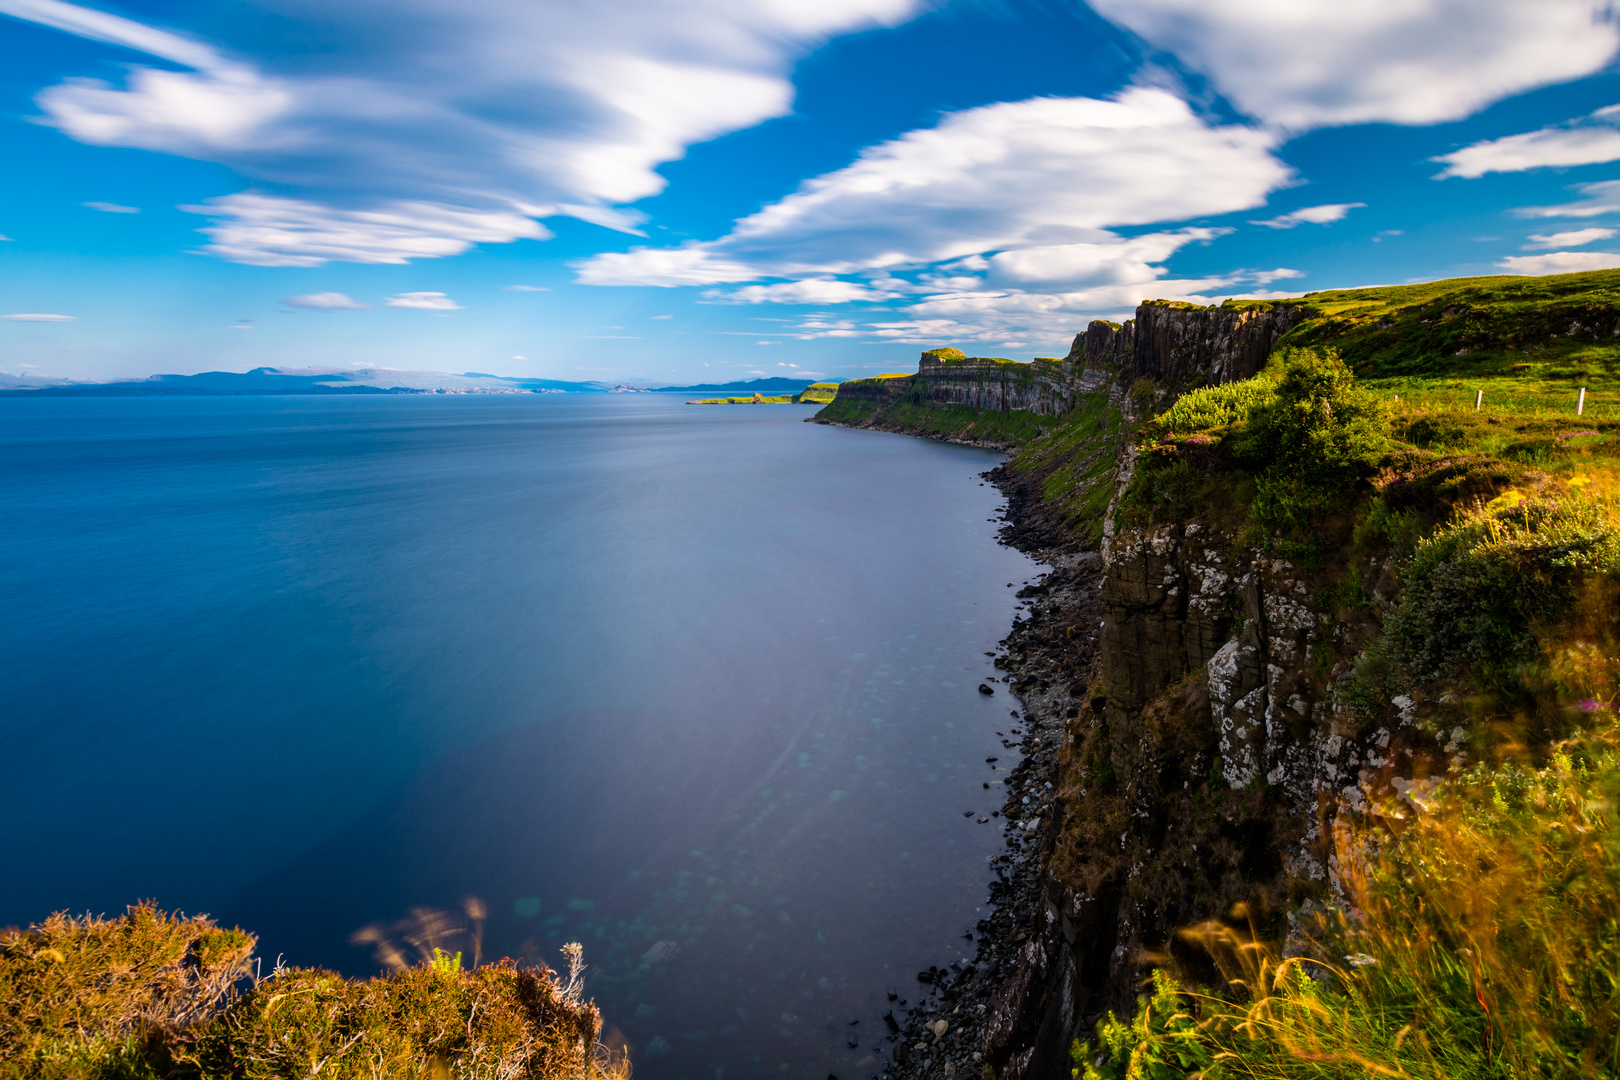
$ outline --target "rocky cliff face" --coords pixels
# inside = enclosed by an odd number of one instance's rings
[[[1009,496],[1014,525],[1008,537],[1054,565],[1028,621],[1017,624],[997,661],[1025,705],[1027,780],[1007,808],[1013,857],[1001,863],[993,900],[1022,927],[1017,935],[985,937],[958,993],[984,1007],[955,1038],[973,1043],[999,1079],[1068,1080],[1071,1042],[1088,1037],[1099,1012],[1128,1009],[1146,972],[1146,954],[1169,947],[1173,931],[1249,900],[1258,910],[1285,911],[1290,895],[1329,883],[1335,870],[1332,840],[1335,807],[1362,803],[1402,759],[1410,717],[1361,733],[1329,695],[1349,665],[1323,666],[1321,643],[1352,656],[1365,628],[1333,624],[1312,604],[1324,577],[1239,543],[1235,530],[1212,519],[1134,527],[1117,524],[1119,499],[1130,483],[1136,451],[1124,443],[1106,485],[1111,494],[1100,552],[1074,552],[1072,529],[1061,544],[1050,516],[1052,483],[1090,452],[1085,446],[1037,455],[1060,469],[1010,464],[992,474]],[[1182,388],[1249,378],[1301,314],[1289,304],[1209,308],[1147,303],[1124,325],[1093,321],[1047,378],[1064,377],[1073,414],[1119,410],[1130,423]],[[980,362],[925,359],[918,382],[985,409],[1001,399],[1003,382]],[[900,1075],[922,1075],[946,1047],[922,1051],[926,1039],[908,1047]],[[1144,377],[1154,381],[1146,396],[1129,392]]]
[[[1027,364],[997,359],[964,357],[952,350],[934,350],[923,353],[912,386],[912,401],[939,406],[962,405],[981,410],[1006,412],[1020,410],[1039,416],[1055,417],[1067,414],[1073,405],[1077,389],[1071,375],[1072,365],[1064,361],[1039,359]]]
[[[1208,307],[1154,300],[1139,306],[1133,319],[1120,326],[1098,320],[1077,336],[1067,360],[1084,369],[1115,368],[1136,378],[1150,377],[1167,386],[1184,386],[1194,381],[1217,384],[1250,378],[1259,371],[1279,339],[1301,321],[1304,309],[1296,304],[1278,303]]]

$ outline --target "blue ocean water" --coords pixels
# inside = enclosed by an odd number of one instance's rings
[[[997,493],[978,479],[995,454],[890,435],[802,424],[806,407],[689,407],[669,396],[0,399],[0,815],[7,837],[0,924],[25,924],[55,910],[115,912],[139,897],[239,924],[261,934],[261,954],[363,974],[379,969],[373,946],[350,941],[366,925],[404,952],[446,918],[482,914],[477,949],[561,965],[560,944],[583,942],[590,989],[646,1078],[874,1073],[887,985],[911,996],[916,969],[943,959],[977,918],[999,829],[975,821],[1002,800],[990,765],[1014,702],[976,692],[1033,564],[995,541]],[[444,942],[471,951],[470,932]]]

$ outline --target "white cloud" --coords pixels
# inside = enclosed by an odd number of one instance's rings
[[[1512,273],[1531,275],[1554,274],[1620,268],[1620,253],[1598,252],[1575,252],[1563,251],[1531,256],[1511,256],[1498,261],[1495,265]]]
[[[389,298],[386,302],[386,306],[432,311],[446,311],[463,310],[462,307],[442,292],[419,291],[402,293]]]
[[[1620,181],[1604,181],[1576,185],[1574,189],[1586,197],[1573,202],[1550,206],[1521,208],[1515,212],[1521,216],[1545,218],[1564,217],[1592,217],[1610,213],[1620,212]]]
[[[20,313],[4,315],[0,317],[8,321],[25,322],[61,322],[76,321],[78,317],[69,315],[41,313]]]
[[[1353,209],[1365,207],[1365,203],[1356,202],[1340,204],[1326,204],[1304,208],[1269,219],[1250,221],[1249,224],[1258,225],[1274,229],[1291,229],[1302,224],[1327,224],[1341,220]]]
[[[1034,341],[1039,348],[1051,349],[1066,344],[1087,319],[1102,316],[1128,317],[1143,299],[1158,298],[1208,304],[1235,282],[1232,278],[1168,279],[1105,285],[1072,291],[1042,292],[1009,289],[937,294],[896,312],[842,318],[823,313],[806,316],[792,327],[793,336],[803,339],[832,338],[935,345],[945,342],[998,344],[1013,336]]]
[[[706,285],[747,281],[759,277],[760,272],[741,262],[717,258],[710,249],[693,243],[680,248],[668,249],[635,248],[626,253],[609,252],[596,255],[578,264],[577,280],[583,284],[606,286],[628,286],[637,285],[667,287]]]
[[[120,45],[188,67],[199,69],[222,67],[226,64],[214,50],[189,38],[155,29],[128,19],[57,0],[0,0],[0,13],[36,23],[94,40]]]
[[[250,192],[208,201],[203,211],[217,216],[209,251],[235,261],[278,266],[316,265],[327,260],[394,262],[453,254],[472,244],[549,236],[532,219],[560,214],[634,232],[638,218],[614,207],[656,194],[665,184],[655,167],[682,156],[689,145],[787,113],[793,95],[788,75],[796,58],[830,35],[903,21],[919,10],[919,0],[833,0],[817,3],[745,0],[498,0],[471,6],[451,0],[403,0],[398,4],[279,5],[272,52],[259,20],[214,20],[220,39],[210,43],[57,0],[0,0],[2,13],[158,56],[189,70],[173,71],[134,66],[123,86],[72,78],[37,95],[44,122],[85,143],[145,148],[224,164],[253,183],[275,184],[280,196]]]
[[[0,235],[0,242],[14,242],[14,238],[8,237],[10,236]]]
[[[1231,231],[1205,228],[1192,228],[1171,232],[1152,233],[1127,239],[1111,236],[1099,242],[1039,246],[1000,252],[988,258],[988,282],[994,285],[1132,285],[1155,280],[1165,272],[1153,263],[1161,263],[1189,242],[1206,241]]]
[[[1528,246],[1545,248],[1580,246],[1616,236],[1616,229],[1594,227],[1584,229],[1547,234],[1533,234],[1527,238],[1531,242]]]
[[[1447,165],[1435,178],[1440,179],[1451,177],[1476,178],[1491,172],[1514,172],[1543,167],[1568,167],[1620,160],[1620,106],[1609,106],[1571,123],[1476,143],[1449,154],[1430,159]]]
[[[548,287],[543,287],[528,285],[512,285],[504,287],[509,291],[532,292],[549,291]]]
[[[1222,93],[1247,114],[1287,130],[1383,121],[1405,124],[1427,124],[1466,117],[1490,102],[1527,90],[1592,74],[1611,61],[1620,40],[1608,0],[1156,0],[1091,0],[1094,9],[1211,78]]]
[[[1245,275],[1258,284],[1264,286],[1278,280],[1291,279],[1298,279],[1307,276],[1305,272],[1296,269],[1284,268],[1280,267],[1269,271],[1258,271]]]
[[[368,209],[342,209],[317,203],[252,193],[243,193],[209,200],[205,206],[182,206],[188,212],[213,215],[225,219],[201,230],[213,240],[205,249],[230,261],[262,266],[315,267],[332,260],[401,265],[413,258],[442,257],[461,253],[475,243],[549,238],[552,234],[543,225],[519,213],[490,210],[474,211],[433,203],[384,203]]]
[[[323,292],[300,295],[284,298],[280,303],[289,307],[323,311],[354,310],[364,309],[368,306],[340,292]]]
[[[139,208],[98,201],[91,201],[81,204],[85,207],[102,212],[121,214],[137,214],[141,212]]]
[[[1260,205],[1270,191],[1291,181],[1293,172],[1272,154],[1275,136],[1249,127],[1208,125],[1175,95],[1155,88],[1131,88],[1111,100],[1046,97],[949,113],[939,124],[869,148],[849,167],[803,182],[798,191],[737,222],[729,234],[715,241],[600,255],[578,264],[579,280],[588,284],[698,285],[748,281],[767,276],[806,277],[925,265],[991,252],[1090,245],[1111,250],[1125,241],[1104,229],[1224,213]],[[1015,275],[1041,272],[1036,264],[1071,261],[1078,270],[1105,258],[1076,251],[1003,259],[1001,273]]]
[[[819,278],[805,280],[745,286],[728,293],[716,290],[704,294],[706,299],[717,302],[746,303],[834,304],[856,301],[880,301],[897,297],[901,293],[878,290],[856,282]]]

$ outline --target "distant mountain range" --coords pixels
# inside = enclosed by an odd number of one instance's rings
[[[290,369],[263,367],[246,372],[206,372],[194,375],[154,375],[142,380],[91,382],[0,372],[0,396],[191,396],[313,394],[519,393],[524,392],[608,393],[645,392],[691,393],[758,392],[766,395],[801,392],[812,380],[775,377],[750,380],[682,386],[648,386],[509,377],[473,372],[459,374],[379,368],[343,369],[314,368]]]

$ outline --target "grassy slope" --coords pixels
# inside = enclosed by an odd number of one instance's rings
[[[1588,386],[1587,416],[1620,418],[1620,296],[1620,270],[1535,278],[1505,276],[1459,279],[1414,285],[1314,293],[1305,296],[1312,315],[1285,338],[1282,344],[1336,347],[1360,377],[1377,390],[1434,403],[1472,406],[1475,390],[1484,390],[1487,402],[1510,402],[1517,413],[1540,409],[1551,415],[1572,414],[1578,387]]]
[[[773,396],[753,395],[749,396],[726,397],[699,399],[686,402],[690,404],[774,404],[799,403],[799,395],[779,395]]]
[[[1122,435],[1120,411],[1109,404],[1106,392],[1089,395],[1057,427],[1025,443],[1009,462],[1009,470],[1040,482],[1043,501],[1057,512],[1059,521],[1076,533],[1087,548],[1094,548],[1101,541],[1103,516],[1113,491],[1116,461]]]
[[[869,401],[839,398],[817,412],[815,419],[850,425],[865,425],[924,436],[1018,446],[1037,438],[1055,422],[1053,418],[1043,417],[1021,410],[1006,412],[984,412],[965,405],[931,406],[904,402],[892,405]]]

